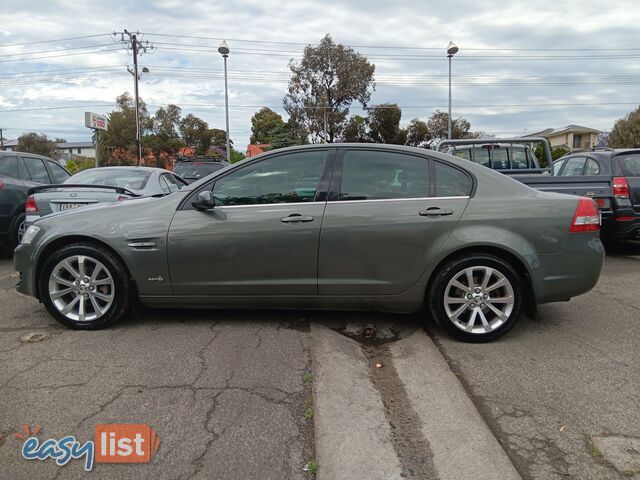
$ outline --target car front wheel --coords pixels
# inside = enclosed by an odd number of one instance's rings
[[[515,325],[522,311],[524,288],[520,275],[510,264],[498,257],[486,254],[477,254],[469,257],[455,259],[442,266],[436,274],[430,290],[428,300],[431,311],[438,323],[454,336],[464,341],[477,342],[491,341],[503,335]]]
[[[110,252],[98,246],[83,244],[73,244],[62,248],[51,255],[44,265],[40,277],[40,296],[49,313],[58,321],[67,327],[79,329],[96,329],[104,327],[122,318],[128,310],[130,302],[130,290],[126,269],[121,261]]]

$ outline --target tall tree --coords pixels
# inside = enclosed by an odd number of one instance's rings
[[[191,114],[189,114],[181,120],[179,128],[182,140],[186,146],[194,148],[196,155],[206,155],[212,145],[213,133],[211,129],[209,129],[208,123],[202,119]]]
[[[100,133],[101,158],[106,165],[135,164],[135,150],[136,146],[135,139],[135,103],[131,95],[127,91],[116,98],[117,109],[108,114],[109,120],[109,130]],[[144,102],[140,99],[140,128],[142,137],[151,129],[152,123],[148,113],[147,108]]]
[[[54,157],[56,153],[56,142],[50,139],[45,134],[41,135],[34,132],[30,132],[22,135],[18,138],[18,143],[17,147],[18,151],[43,155],[49,157]]]
[[[449,118],[447,113],[437,110],[430,115],[427,121],[428,129],[431,135],[430,146],[434,146],[434,144],[448,137],[448,120]],[[469,122],[463,118],[453,119],[452,132],[452,138],[457,139],[468,138],[470,129],[471,127]]]
[[[375,67],[363,56],[343,45],[334,42],[328,33],[317,46],[310,45],[305,47],[302,60],[298,63],[292,61],[289,66],[292,73],[289,83],[288,92],[283,101],[286,112],[293,117],[317,140],[332,142],[343,133],[350,106],[353,102],[360,102],[365,108],[375,87],[374,78]]]
[[[267,144],[273,142],[273,133],[276,128],[285,126],[285,123],[279,114],[267,107],[263,107],[251,117],[251,122],[252,126],[251,131],[250,143],[255,144]]]
[[[387,103],[383,103],[375,106],[369,110],[368,122],[369,128],[369,136],[374,143],[405,144],[407,133],[399,127],[402,113],[397,104]]]
[[[427,123],[416,118],[413,118],[406,129],[407,133],[406,145],[410,146],[428,148],[431,136]]]
[[[616,121],[611,132],[608,136],[607,142],[610,148],[631,148],[640,147],[640,106],[637,109],[631,112],[624,117]]]
[[[180,136],[179,131],[181,119],[181,108],[172,104],[170,104],[165,107],[159,108],[155,113],[151,121],[152,128],[151,133],[145,137],[144,146],[152,151],[155,157],[156,166],[165,168],[165,156],[175,156],[179,150],[184,144]]]
[[[344,129],[343,139],[346,142],[365,143],[370,141],[370,140],[367,128],[367,118],[359,115],[355,115],[350,117]]]

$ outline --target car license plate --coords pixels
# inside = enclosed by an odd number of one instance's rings
[[[64,204],[60,204],[60,211],[70,210],[88,205],[87,203],[62,203]]]

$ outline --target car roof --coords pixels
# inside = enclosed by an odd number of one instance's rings
[[[60,165],[60,163],[56,160],[50,157],[28,152],[10,151],[0,151],[0,157],[7,156],[15,156],[17,155],[34,157],[54,162]]]

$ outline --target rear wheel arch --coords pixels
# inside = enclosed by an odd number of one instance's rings
[[[73,235],[55,239],[46,245],[39,254],[36,266],[36,274],[35,278],[39,278],[45,263],[52,253],[66,246],[76,244],[80,244],[88,246],[96,247],[108,253],[118,259],[125,268],[127,277],[132,283],[132,277],[128,267],[121,255],[111,247],[105,243],[94,238],[80,235]],[[41,294],[38,283],[36,286],[36,294],[38,299],[41,300]],[[134,287],[134,292],[138,291]]]
[[[481,255],[486,254],[496,256],[511,265],[518,274],[523,282],[527,298],[525,304],[525,309],[528,314],[534,314],[536,305],[531,276],[523,260],[513,253],[506,249],[489,245],[478,245],[457,250],[449,253],[448,255],[441,259],[431,272],[425,291],[425,301],[433,285],[437,272],[439,272],[443,266],[455,259],[466,258],[475,255]]]

